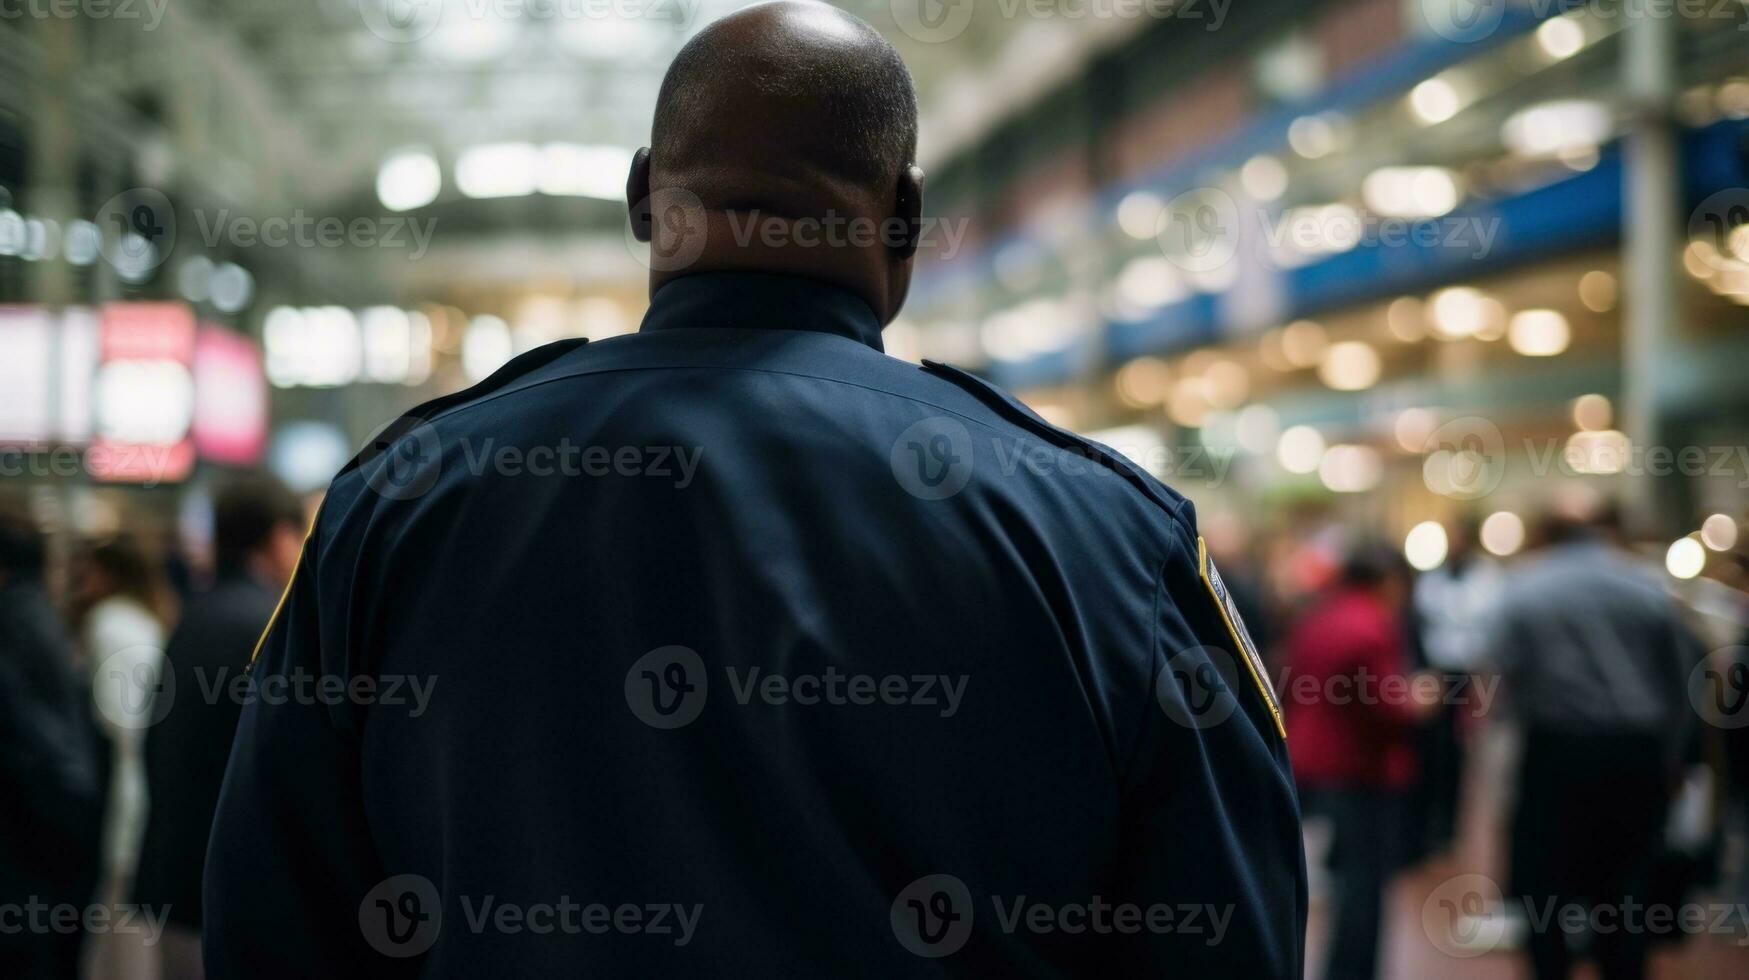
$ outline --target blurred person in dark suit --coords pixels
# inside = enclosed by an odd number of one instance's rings
[[[1438,688],[1431,678],[1411,677],[1400,613],[1407,593],[1407,571],[1396,551],[1382,544],[1368,543],[1353,548],[1334,581],[1295,623],[1286,640],[1287,729],[1293,769],[1308,812],[1329,818],[1334,830],[1330,863],[1336,891],[1334,928],[1324,975],[1328,980],[1369,980],[1377,975],[1384,890],[1403,853],[1405,797],[1415,775],[1415,725],[1438,707]]]
[[[149,808],[135,895],[138,902],[165,908],[169,924],[159,948],[164,980],[200,977],[201,877],[212,819],[242,704],[230,684],[241,675],[295,567],[304,534],[300,500],[273,477],[257,474],[237,478],[217,493],[213,508],[214,579],[210,588],[192,596],[166,650],[174,702],[147,734],[145,752]]]
[[[82,931],[57,927],[53,919],[31,914],[25,906],[32,902],[55,908],[87,906],[96,888],[102,793],[95,738],[72,665],[71,644],[43,584],[44,543],[36,526],[22,515],[0,512],[0,842],[0,904],[0,977],[21,980],[76,977]]]
[[[1607,924],[1587,933],[1603,980],[1644,977],[1648,942],[1646,922],[1627,919],[1634,907],[1644,907],[1673,789],[1696,722],[1686,685],[1703,652],[1658,579],[1620,545],[1620,514],[1605,505],[1584,513],[1552,511],[1540,521],[1541,553],[1509,574],[1493,647],[1510,707],[1522,730],[1523,746],[1511,843],[1512,887],[1531,913],[1530,958],[1538,980],[1563,980],[1571,974],[1575,946],[1586,937],[1568,931],[1570,922]]]

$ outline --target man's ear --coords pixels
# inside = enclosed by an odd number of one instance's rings
[[[899,260],[909,259],[918,251],[922,230],[922,213],[924,174],[920,168],[913,164],[904,168],[900,173],[895,198],[895,218],[904,223],[903,238],[897,241],[889,241],[889,246]]]
[[[648,147],[642,147],[635,152],[627,179],[626,194],[632,230],[635,238],[640,242],[651,242],[653,221],[650,197],[650,151]]]

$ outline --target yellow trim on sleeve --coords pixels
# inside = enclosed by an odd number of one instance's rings
[[[302,542],[290,575],[273,612],[257,640],[249,660],[249,666],[252,667],[264,646],[269,635],[276,624],[288,600],[301,569],[303,559],[315,530],[317,518],[313,516]]]
[[[1261,657],[1249,635],[1242,627],[1242,619],[1232,605],[1231,596],[1223,580],[1218,587],[1213,576],[1217,575],[1208,556],[1205,540],[1199,535],[1197,540],[1199,576],[1213,599],[1222,621],[1231,635],[1236,651],[1263,697],[1276,729],[1282,738],[1287,737],[1282,713],[1273,690],[1269,687]]]

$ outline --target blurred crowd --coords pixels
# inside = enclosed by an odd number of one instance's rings
[[[1614,503],[1591,496],[1553,501],[1529,528],[1528,548],[1504,560],[1483,549],[1476,518],[1455,519],[1444,528],[1449,550],[1437,567],[1417,573],[1401,550],[1316,517],[1270,541],[1247,545],[1239,532],[1211,535],[1272,661],[1306,822],[1315,901],[1311,969],[1329,980],[1405,974],[1386,966],[1387,894],[1405,878],[1442,883],[1425,899],[1418,940],[1457,960],[1515,948],[1530,976],[1565,979],[1586,958],[1604,978],[1652,976],[1651,953],[1704,931],[1735,945],[1749,940],[1749,923],[1738,913],[1749,893],[1743,846],[1749,835],[1749,738],[1744,633],[1749,627],[1749,568],[1740,552],[1702,591],[1677,592],[1659,553],[1636,548]],[[1703,917],[1703,895],[1728,914]]]
[[[243,698],[234,686],[295,567],[306,523],[304,503],[270,476],[235,477],[212,501],[210,546],[198,555],[128,532],[77,544],[59,561],[50,561],[50,542],[21,507],[0,507],[0,794],[0,892],[9,898],[0,927],[0,978],[108,978],[199,977],[202,868],[210,825]]]

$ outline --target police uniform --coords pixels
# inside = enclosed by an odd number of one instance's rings
[[[663,285],[637,335],[548,345],[518,358],[478,386],[419,408],[395,424],[333,482],[286,596],[259,649],[210,844],[205,885],[207,964],[212,976],[692,976],[1129,975],[1299,977],[1306,893],[1298,815],[1276,706],[1239,617],[1197,535],[1192,505],[1108,449],[1051,426],[1001,391],[955,369],[884,356],[877,316],[853,294],[819,282],[777,275],[702,273]]]

